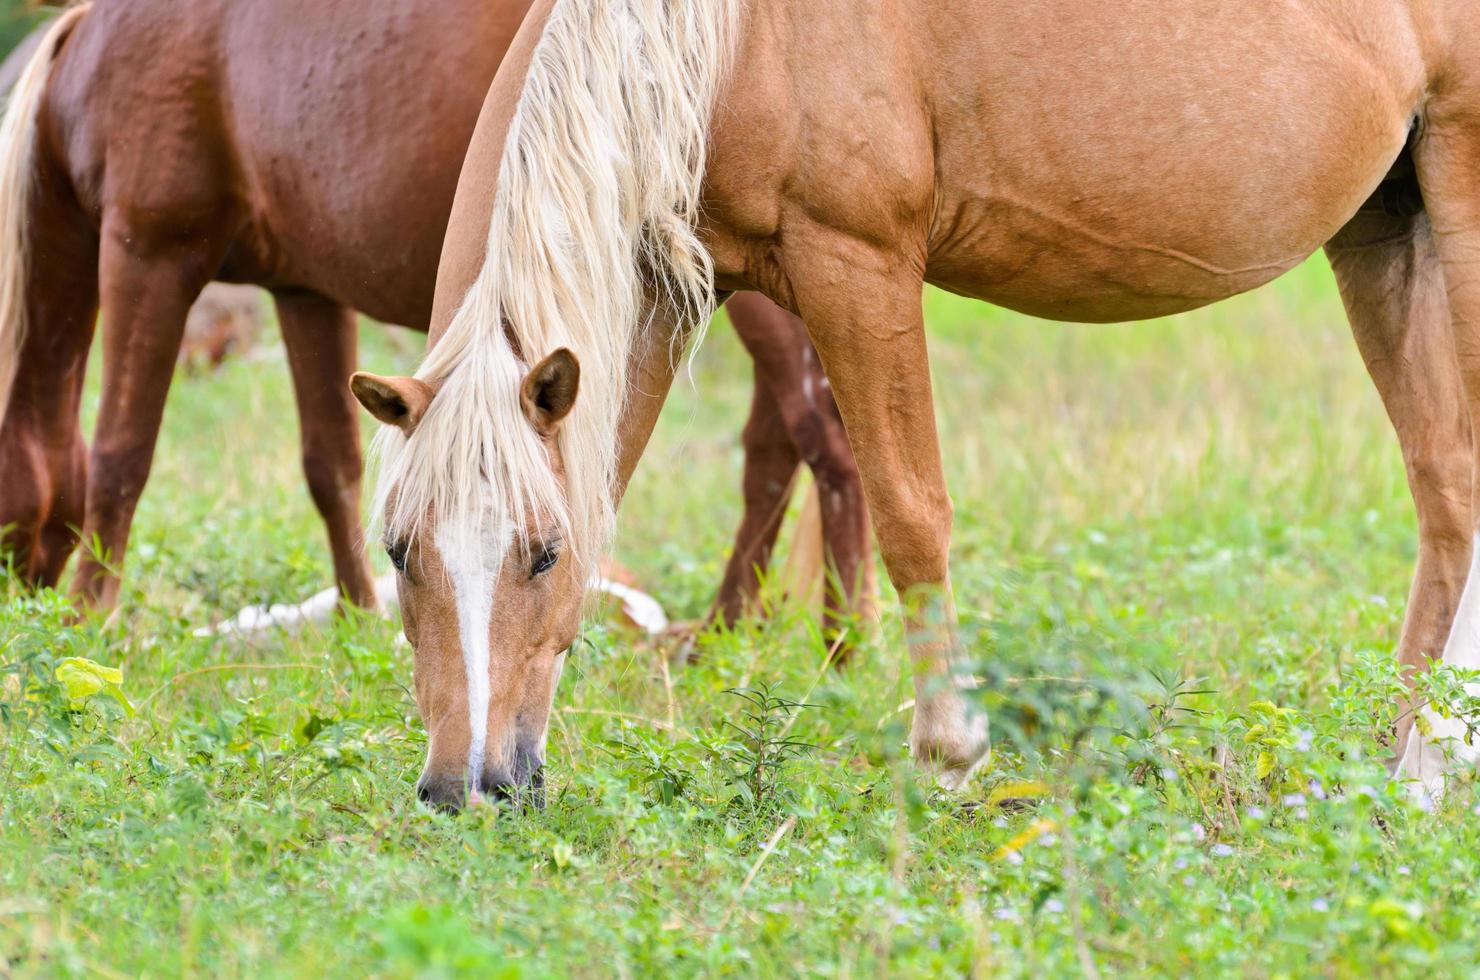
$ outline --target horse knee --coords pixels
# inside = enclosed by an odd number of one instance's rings
[[[916,585],[942,583],[948,578],[948,555],[953,513],[950,500],[932,502],[910,501],[907,506],[892,506],[881,508],[877,530],[886,569],[895,588],[902,592]]]
[[[115,520],[129,520],[148,480],[152,462],[152,447],[132,447],[117,451],[105,450],[94,447],[88,467],[87,502],[90,524],[105,527]]]
[[[346,453],[342,449],[329,446],[306,445],[302,457],[302,464],[310,496],[321,515],[327,518],[348,509],[357,514],[362,474],[362,464],[358,453]]]
[[[1445,549],[1456,548],[1468,550],[1473,530],[1471,501],[1472,461],[1468,446],[1444,452],[1410,454],[1405,461],[1410,488],[1418,515],[1422,543]]]

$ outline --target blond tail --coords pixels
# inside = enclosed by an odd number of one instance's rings
[[[0,127],[0,419],[5,412],[27,326],[27,291],[30,251],[30,201],[34,183],[34,159],[37,134],[37,117],[52,63],[63,40],[89,8],[86,4],[66,10],[57,17],[21,74],[11,94]]]

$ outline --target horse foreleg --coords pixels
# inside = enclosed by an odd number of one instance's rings
[[[87,452],[80,426],[81,393],[97,314],[97,235],[74,206],[63,203],[60,195],[44,191],[34,201],[31,222],[34,255],[46,258],[30,264],[27,287],[28,326],[7,404],[0,404],[0,526],[4,535],[0,545],[14,554],[16,569],[28,584],[55,587],[75,544],[85,515]]]
[[[1428,107],[1426,128],[1414,152],[1418,176],[1446,286],[1453,349],[1468,419],[1480,419],[1480,87],[1472,81],[1457,83]],[[1418,780],[1415,787],[1430,794],[1441,791],[1450,770],[1471,769],[1480,761],[1480,742],[1471,736],[1477,719],[1423,706],[1409,738],[1396,774]],[[1445,665],[1468,670],[1480,669],[1480,550],[1471,545],[1471,566],[1442,658]],[[1471,423],[1469,443],[1471,486],[1469,531],[1474,542],[1480,509],[1475,508],[1480,441],[1476,426]],[[1480,695],[1480,684],[1468,684],[1470,695]]]
[[[219,265],[220,253],[203,254],[198,242],[151,244],[148,229],[136,229],[112,219],[105,221],[100,261],[104,364],[101,398],[90,462],[83,540],[85,550],[72,584],[72,598],[82,607],[108,609],[116,603],[119,589],[118,571],[123,561],[132,520],[147,479],[189,307]]]
[[[1470,423],[1460,376],[1456,370],[1444,278],[1427,216],[1405,218],[1386,215],[1376,208],[1363,211],[1326,246],[1361,354],[1398,436],[1419,523],[1418,556],[1398,650],[1399,662],[1410,685],[1443,652],[1463,590],[1470,559],[1471,492]],[[1400,757],[1413,719],[1405,704],[1398,717],[1396,751]]]
[[[921,300],[923,286],[917,263],[857,238],[819,229],[815,235],[797,234],[789,244],[785,268],[799,308],[823,362],[851,441],[888,574],[905,603],[906,624],[913,663],[916,701],[910,741],[914,758],[936,772],[943,785],[958,788],[988,753],[986,717],[967,701],[955,662],[958,648],[955,613],[949,587],[948,558],[952,508],[945,483],[935,422]]]
[[[360,513],[362,464],[357,407],[347,382],[357,366],[357,325],[352,311],[315,294],[285,291],[274,296],[291,369],[301,424],[302,462],[310,494],[326,525],[338,586],[348,601],[370,610],[378,607],[374,581],[364,547],[364,536]]]

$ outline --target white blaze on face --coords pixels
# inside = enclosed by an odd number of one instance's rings
[[[1480,766],[1480,746],[1466,744],[1467,727],[1461,718],[1442,718],[1431,707],[1419,708],[1419,723],[1430,729],[1428,736],[1421,733],[1417,724],[1413,729],[1396,776],[1417,781],[1410,786],[1416,797],[1435,797],[1443,790],[1447,774]],[[1443,657],[1443,664],[1469,670],[1480,670],[1480,536],[1477,536],[1472,553],[1472,563]],[[1465,686],[1470,696],[1480,696],[1480,683],[1472,683]]]
[[[470,797],[478,792],[486,750],[490,698],[490,634],[493,592],[506,548],[513,535],[513,525],[503,518],[478,521],[477,526],[451,525],[437,528],[435,541],[454,592],[466,679],[470,732],[470,741],[466,772]]]

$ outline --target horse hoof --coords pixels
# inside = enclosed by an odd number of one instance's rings
[[[948,792],[960,792],[967,784],[974,773],[987,761],[990,751],[987,721],[984,715],[972,713],[964,717],[957,716],[953,724],[922,724],[922,716],[917,714],[910,741],[912,754],[919,765],[932,775],[940,788]]]

